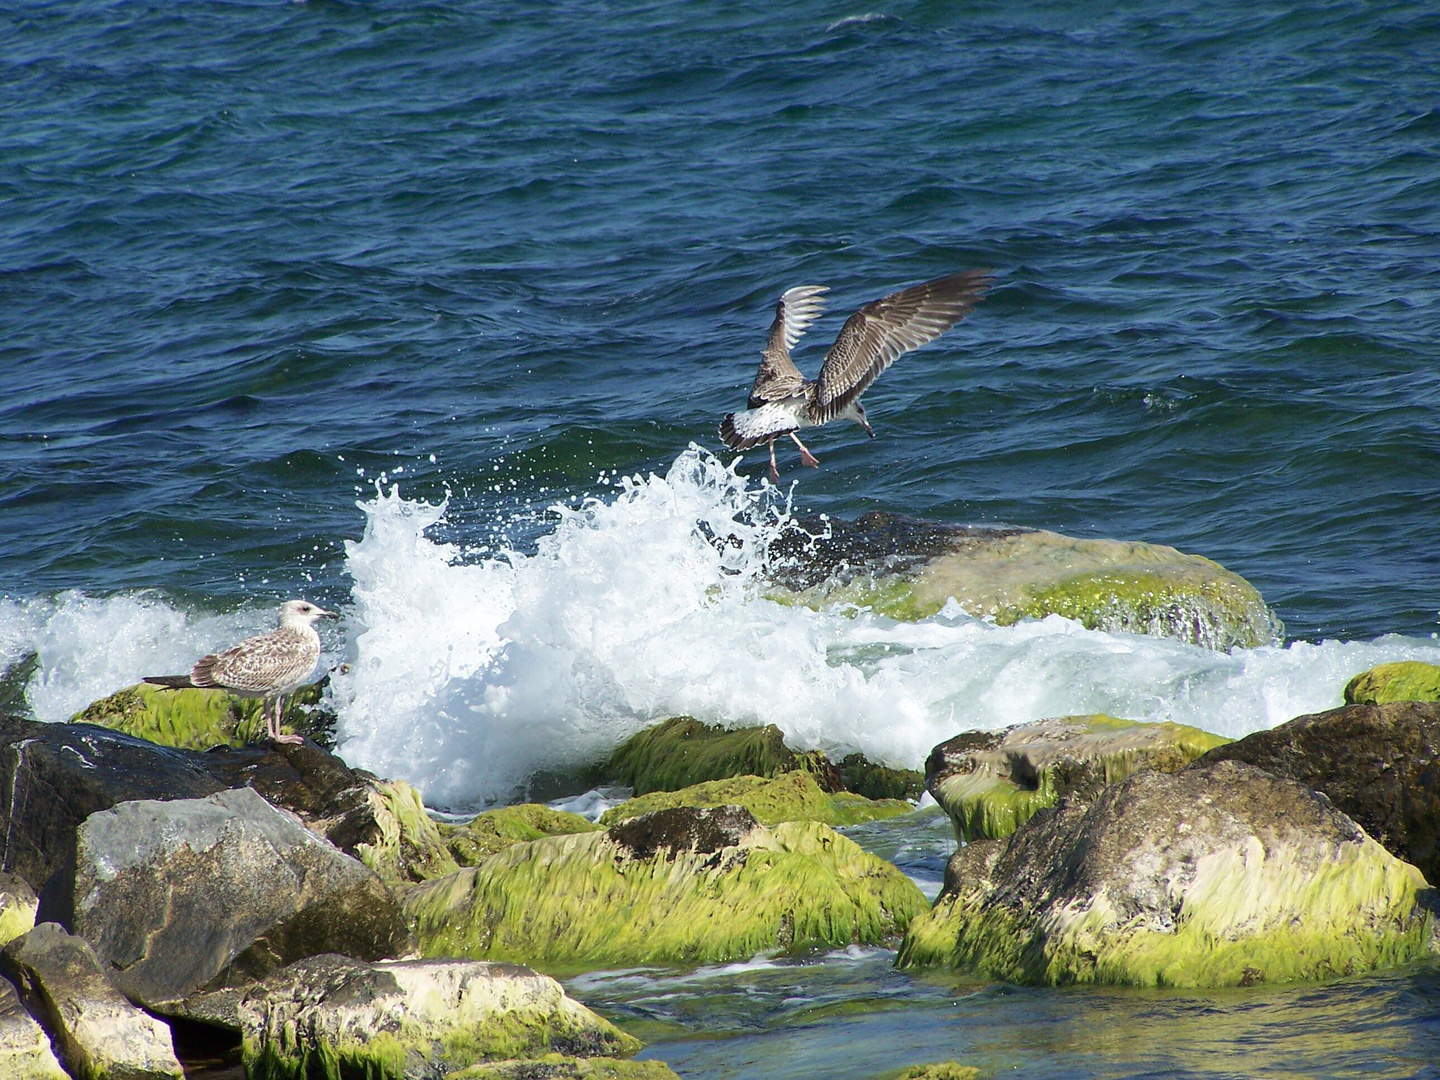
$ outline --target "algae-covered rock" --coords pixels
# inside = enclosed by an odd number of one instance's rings
[[[1172,773],[1142,771],[1107,789],[1088,805],[1067,801],[1038,814],[1005,840],[986,840],[960,849],[947,869],[946,886],[932,911],[912,920],[898,962],[902,966],[945,965],[1008,980],[1034,984],[1105,983],[1147,986],[1226,986],[1360,973],[1418,960],[1435,952],[1434,894],[1417,868],[1392,856],[1326,799],[1300,784],[1236,762],[1225,761]]]
[[[38,897],[29,883],[17,875],[0,872],[0,945],[3,945],[34,928],[38,906]]]
[[[1433,702],[1440,701],[1440,666],[1419,661],[1403,661],[1381,665],[1356,675],[1349,681],[1344,691],[1345,704],[1382,704],[1398,701],[1414,701]]]
[[[0,977],[0,1076],[8,1080],[71,1080],[54,1054],[49,1037],[21,1002],[15,988],[6,978]]]
[[[475,866],[490,856],[516,843],[527,842],[548,836],[600,830],[600,826],[579,815],[552,809],[542,804],[529,803],[515,805],[484,812],[464,825],[440,825],[440,833],[451,855],[459,866]]]
[[[630,800],[606,811],[601,818],[601,824],[607,826],[623,820],[674,807],[716,807],[728,805],[744,806],[761,824],[774,825],[784,821],[811,820],[834,826],[852,825],[899,815],[913,810],[913,805],[903,800],[872,800],[848,793],[827,794],[808,773],[790,772],[773,777],[743,776],[703,783],[675,791],[656,791]]]
[[[739,807],[711,809],[675,808],[620,823],[605,831],[558,836],[511,846],[477,866],[411,888],[404,898],[425,955],[524,960],[546,970],[567,972],[644,963],[698,964],[751,957],[757,953],[881,942],[902,929],[927,903],[917,887],[898,870],[821,823],[792,821],[768,829]]]
[[[1300,717],[1216,749],[1197,762],[1197,767],[1221,760],[1242,761],[1319,790],[1393,854],[1416,865],[1431,883],[1440,884],[1440,703],[1400,701],[1379,705],[1351,705]]]
[[[1170,723],[1142,723],[1101,715],[1048,719],[996,731],[966,732],[934,747],[926,763],[926,786],[953,821],[960,841],[1007,836],[1042,808],[1054,805],[1064,795],[1088,798],[1141,768],[1175,771],[1227,739],[1191,727]]]
[[[454,872],[460,867],[447,845],[440,826],[427,814],[419,793],[404,781],[380,781],[373,786],[367,796],[377,835],[373,841],[357,843],[355,853],[362,862],[387,882],[420,881]]]
[[[96,701],[74,715],[69,722],[98,725],[164,745],[183,749],[204,750],[221,745],[238,747],[266,739],[262,700],[241,698],[219,689],[170,689],[143,683],[120,690]],[[284,728],[328,745],[335,725],[335,715],[318,707],[324,688],[324,680],[298,690],[289,700],[282,719]]]
[[[771,777],[792,771],[817,772],[828,789],[836,787],[828,758],[816,752],[798,753],[785,746],[783,734],[776,725],[730,729],[703,723],[688,717],[677,717],[635,734],[618,748],[601,771],[607,781],[632,788],[636,796],[655,791],[672,791],[709,781],[744,775]]]
[[[182,1080],[183,1071],[174,1051],[168,1025],[135,1007],[107,980],[89,943],[48,921],[9,943],[0,954],[0,967],[14,980],[29,1010],[42,1017],[54,1037],[67,1071],[79,1080]]]
[[[680,1080],[664,1062],[652,1060],[639,1061],[608,1058],[577,1058],[556,1054],[550,1054],[530,1059],[492,1062],[470,1066],[460,1071],[447,1074],[444,1080]]]
[[[850,523],[834,520],[813,523],[815,536],[794,537],[777,549],[775,599],[798,601],[815,607],[854,603],[896,619],[915,620],[937,614],[952,596],[966,613],[1005,624],[1057,614],[1079,621],[1088,628],[1172,637],[1219,650],[1276,643],[1283,635],[1283,626],[1251,584],[1213,561],[1162,545],[1101,539],[1078,539],[1040,530],[939,525],[875,512]]]
[[[937,1063],[914,1065],[895,1071],[887,1072],[875,1080],[978,1080],[981,1074],[979,1068],[963,1065],[953,1061]]]
[[[558,983],[523,966],[455,960],[409,961],[369,964],[341,956],[315,956],[283,968],[243,995],[237,1007],[246,1076],[268,1080],[310,1080],[315,1077],[364,1077],[368,1080],[395,1080],[457,1072],[486,1061],[510,1061],[556,1053],[569,1057],[625,1057],[638,1051],[640,1043],[566,995]]]
[[[874,800],[900,799],[913,800],[919,799],[925,790],[925,775],[918,770],[893,768],[873,763],[858,753],[852,753],[841,759],[836,766],[842,790]]]

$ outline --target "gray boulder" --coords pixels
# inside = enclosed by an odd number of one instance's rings
[[[49,1037],[24,1007],[13,985],[6,979],[0,977],[0,1076],[10,1080],[69,1080],[54,1053]]]
[[[557,981],[519,965],[461,960],[408,961],[372,964],[332,954],[307,958],[279,971],[244,992],[202,996],[191,1002],[191,1015],[223,1021],[231,1015],[241,1031],[247,1075],[301,1080],[337,1068],[341,1075],[403,1077],[407,1080],[435,1080],[480,1061],[536,1057],[551,1053],[588,1057],[630,1056],[640,1048],[640,1043],[565,994]]]
[[[249,788],[237,788],[196,800],[130,801],[91,815],[77,833],[70,927],[93,945],[115,985],[133,1000],[160,1012],[173,1011],[185,997],[203,989],[247,983],[307,955],[337,952],[372,960],[403,954],[409,947],[409,934],[397,898],[373,872],[306,829],[294,815],[274,807]]]
[[[1196,765],[1225,760],[1243,761],[1321,791],[1394,855],[1415,864],[1432,884],[1440,884],[1440,703],[1403,700],[1382,704],[1355,704],[1301,717],[1210,751]]]
[[[5,973],[15,981],[30,1008],[44,1016],[59,1045],[66,1068],[78,1080],[182,1080],[183,1073],[173,1049],[169,1027],[129,1003],[106,978],[89,944],[52,923],[44,923],[7,945],[0,957]]]

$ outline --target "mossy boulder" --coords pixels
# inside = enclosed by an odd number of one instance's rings
[[[459,1072],[477,1064],[540,1058],[550,1054],[575,1057],[626,1057],[638,1051],[640,1043],[567,996],[556,981],[522,966],[450,960],[366,963],[339,955],[311,957],[284,968],[243,994],[236,1008],[246,1075],[254,1080],[347,1080],[352,1077],[386,1080]]]
[[[240,747],[266,739],[266,729],[261,700],[238,697],[222,690],[196,689],[170,689],[143,683],[120,690],[96,701],[70,718],[70,723],[94,724],[167,746],[203,751],[221,745]],[[323,745],[332,745],[335,715],[319,707],[324,689],[325,680],[301,688],[288,700],[281,723],[286,730],[317,740]]]
[[[542,804],[530,803],[514,805],[484,812],[464,825],[439,825],[440,833],[452,857],[459,866],[475,866],[490,856],[512,845],[551,836],[594,831],[603,828],[579,815],[552,809]]]
[[[708,781],[744,775],[771,777],[794,771],[821,773],[827,788],[834,788],[829,760],[819,752],[799,753],[785,746],[783,732],[774,725],[729,729],[680,716],[637,733],[616,749],[602,771],[604,780],[632,788],[637,796],[656,791],[674,791]]]
[[[1349,681],[1344,691],[1345,704],[1382,704],[1399,701],[1413,701],[1434,702],[1440,701],[1440,666],[1419,661],[1403,661],[1381,665],[1356,675]]]
[[[604,831],[557,836],[511,846],[474,867],[411,888],[404,898],[425,955],[502,960],[522,958],[542,970],[570,972],[647,963],[699,964],[747,958],[764,951],[795,952],[813,948],[878,943],[899,932],[928,905],[917,887],[898,870],[819,822],[793,821],[766,828],[739,806],[710,809],[675,808],[619,823]]]
[[[951,818],[961,842],[1007,836],[1041,809],[1053,805],[1063,796],[1088,798],[1142,768],[1173,772],[1228,740],[1192,727],[1170,723],[1141,723],[1098,714],[1048,719],[996,731],[969,731],[934,747],[926,763],[927,788]]]
[[[1223,760],[1240,760],[1320,791],[1394,855],[1416,865],[1432,884],[1440,884],[1440,703],[1402,700],[1381,704],[1356,704],[1303,716],[1210,751],[1195,767]]]
[[[978,1080],[981,1074],[979,1068],[963,1065],[953,1061],[948,1062],[914,1065],[884,1074],[876,1080]]]
[[[367,866],[388,882],[422,881],[454,872],[459,865],[446,843],[441,826],[428,816],[418,791],[403,781],[379,781],[368,791],[367,798],[376,836],[372,842],[355,844],[355,854]]]
[[[913,810],[913,806],[905,800],[873,800],[846,792],[831,794],[822,790],[810,774],[793,771],[770,778],[759,776],[741,776],[699,784],[676,791],[655,791],[611,808],[602,815],[601,824],[607,826],[659,810],[677,807],[703,808],[736,805],[746,807],[762,825],[773,825],[794,820],[812,820],[835,826],[852,825],[896,816]]]
[[[897,515],[871,513],[852,523],[834,520],[813,523],[815,534],[780,545],[775,562],[776,599],[816,607],[855,604],[899,620],[913,621],[937,614],[952,596],[966,613],[1008,626],[1022,619],[1059,614],[1093,629],[1170,637],[1221,650],[1275,643],[1283,637],[1283,626],[1250,583],[1212,560],[1162,545],[1102,539],[1079,539],[1041,530],[953,526],[914,521]]]
[[[448,1073],[444,1080],[679,1080],[678,1076],[663,1062],[652,1060],[639,1061],[608,1058],[575,1058],[553,1053],[530,1059],[492,1062],[470,1066],[458,1072]]]
[[[968,844],[952,858],[941,895],[931,912],[912,920],[897,962],[903,967],[941,965],[1017,982],[1036,984],[1104,983],[1143,986],[1215,987],[1358,974],[1435,955],[1435,895],[1418,869],[1390,854],[1322,796],[1303,785],[1237,762],[1222,761],[1173,773],[1142,771],[1105,790],[1090,804],[1066,801],[1032,818],[1008,838]]]

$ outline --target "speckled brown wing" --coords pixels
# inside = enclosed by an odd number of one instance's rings
[[[780,401],[800,393],[804,384],[804,378],[791,360],[790,350],[826,305],[822,295],[829,290],[824,286],[799,286],[786,291],[777,303],[775,318],[770,329],[762,359],[748,398],[748,408],[755,409],[771,402]]]
[[[191,680],[195,686],[221,687],[243,693],[262,695],[286,692],[304,682],[314,670],[320,655],[318,637],[284,629],[249,638],[232,648],[202,658],[192,667]]]
[[[902,354],[930,342],[960,321],[979,302],[992,280],[990,270],[970,270],[919,284],[866,304],[848,319],[828,353],[819,375],[810,420],[820,425],[834,419],[867,389],[881,373]]]

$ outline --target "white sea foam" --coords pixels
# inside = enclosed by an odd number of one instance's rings
[[[457,550],[422,535],[445,509],[404,500],[394,489],[361,505],[369,519],[363,539],[349,546],[349,566],[355,580],[354,665],[337,683],[343,753],[352,763],[417,783],[431,803],[458,806],[514,797],[517,783],[531,773],[592,760],[656,719],[682,714],[724,724],[777,723],[793,747],[856,751],[889,763],[918,768],[933,745],[965,728],[992,728],[1047,716],[1099,712],[1145,720],[1175,720],[1236,737],[1338,703],[1348,677],[1378,663],[1410,657],[1440,662],[1436,642],[1392,637],[1372,642],[1302,643],[1223,654],[1163,639],[1093,632],[1058,616],[1005,628],[967,617],[955,606],[920,624],[897,623],[866,612],[813,611],[764,599],[761,569],[775,520],[765,524],[761,492],[694,447],[663,476],[627,480],[614,500],[561,510],[559,523],[534,554],[467,566]],[[731,538],[719,548],[705,534]]]
[[[794,747],[863,752],[886,763],[919,768],[933,745],[966,728],[992,728],[1047,716],[1099,712],[1144,720],[1175,720],[1235,737],[1338,704],[1347,678],[1378,663],[1409,658],[1440,662],[1437,641],[1390,637],[1371,642],[1301,643],[1223,654],[1163,639],[1092,632],[1059,617],[1004,628],[966,617],[955,605],[924,623],[897,623],[866,612],[814,611],[765,600],[762,568],[780,514],[766,509],[763,495],[709,455],[692,447],[661,477],[626,479],[613,498],[566,510],[534,554],[478,562],[424,534],[447,508],[405,499],[394,488],[365,502],[365,536],[347,547],[354,601],[347,613],[349,670],[333,679],[343,755],[353,764],[416,783],[431,805],[460,809],[512,798],[529,775],[591,761],[656,719],[685,714],[721,724],[777,723]],[[93,598],[70,592],[50,599],[0,600],[0,668],[33,651],[40,665],[27,686],[28,703],[38,719],[59,720],[143,675],[184,671],[198,656],[274,624],[269,607],[216,616],[181,611],[152,595]]]

